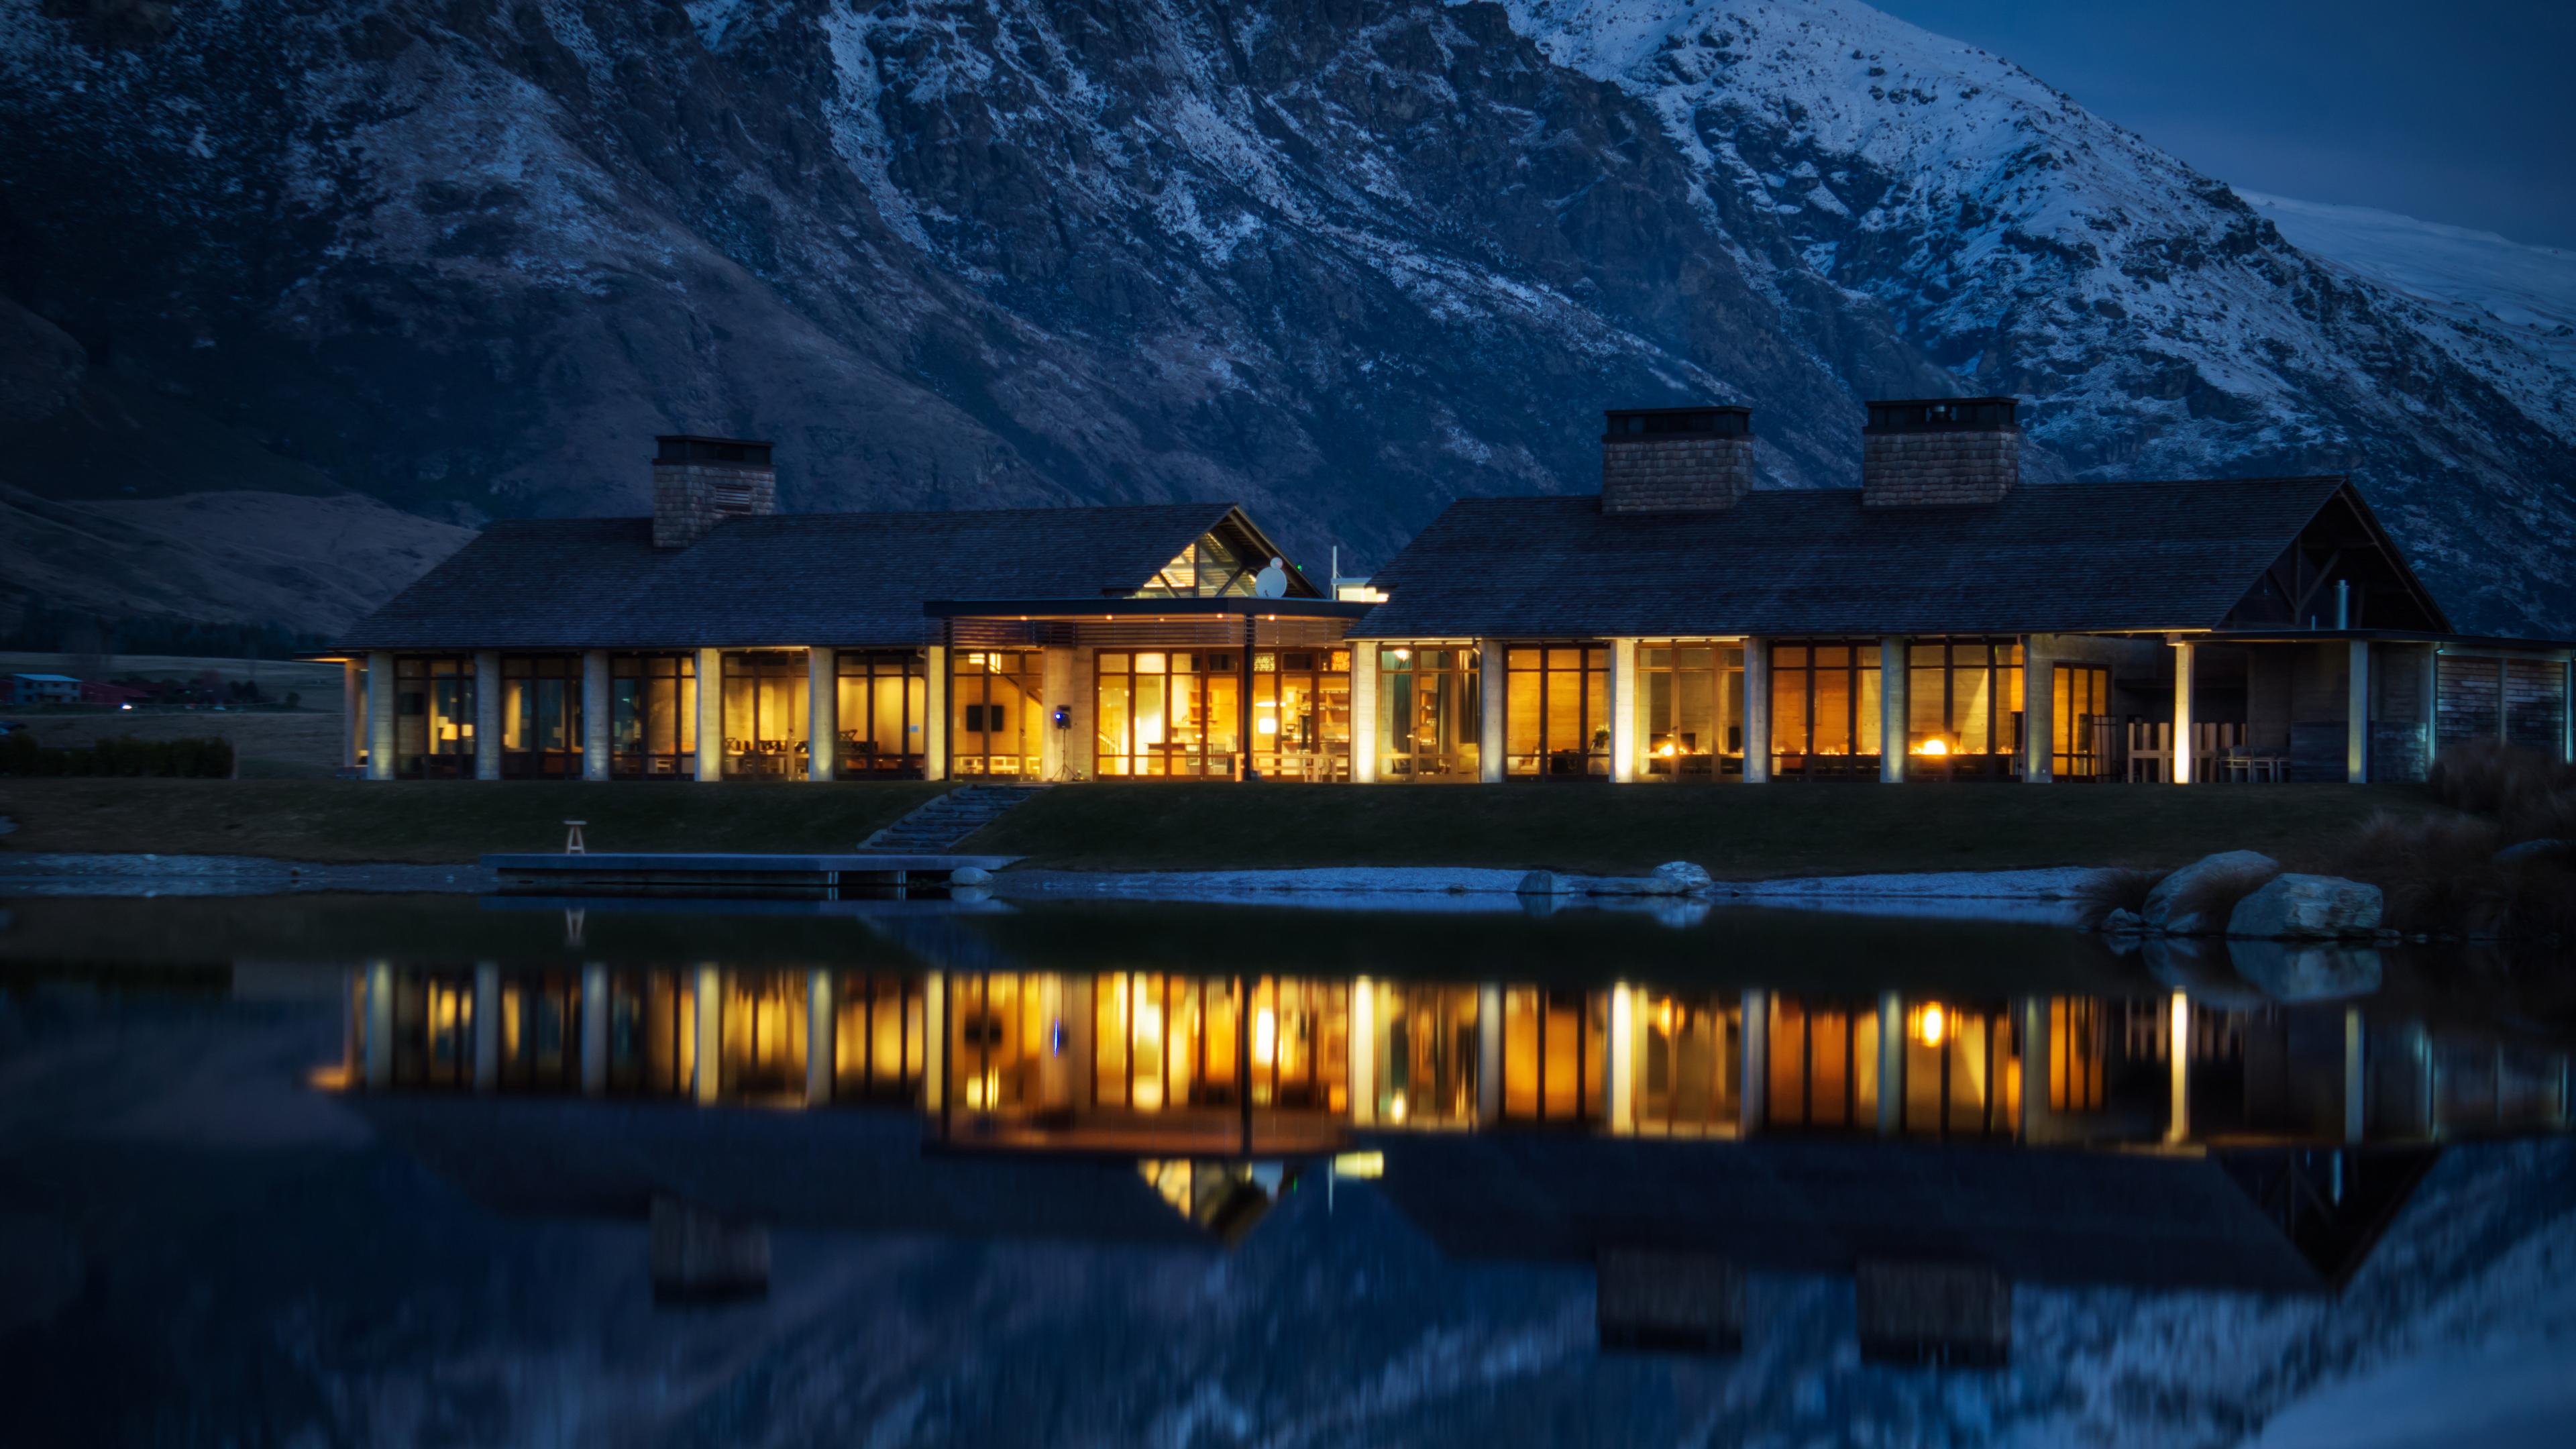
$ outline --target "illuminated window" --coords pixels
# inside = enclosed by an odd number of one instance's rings
[[[1880,776],[1881,714],[1879,648],[1873,640],[1823,640],[1773,645],[1771,743],[1775,780],[1874,780]]]
[[[1610,772],[1609,649],[1595,645],[1512,646],[1506,650],[1506,778],[1557,781],[1607,780]]]
[[[1380,779],[1393,782],[1473,782],[1480,778],[1481,698],[1479,651],[1474,648],[1401,646],[1379,646],[1378,732],[1381,750]]]

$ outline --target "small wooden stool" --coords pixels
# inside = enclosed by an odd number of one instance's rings
[[[568,827],[568,834],[564,850],[566,855],[578,855],[587,854],[582,832],[585,821],[579,820],[566,820],[562,822]]]

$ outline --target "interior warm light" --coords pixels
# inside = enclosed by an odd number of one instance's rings
[[[1926,1045],[1936,1047],[1941,1044],[1948,1024],[1943,1010],[1937,1003],[1925,1007],[1918,1018],[1917,1031],[1918,1038]]]
[[[1675,1024],[1676,1011],[1674,1003],[1668,1000],[1661,1004],[1659,1011],[1659,1029],[1667,1038],[1672,1035]]]
[[[1277,1036],[1275,1012],[1264,1007],[1255,1015],[1253,1039],[1253,1059],[1256,1066],[1267,1067],[1273,1063]]]
[[[1391,1096],[1388,1112],[1389,1120],[1393,1123],[1400,1124],[1406,1119],[1407,1103],[1405,1093],[1398,1091]]]
[[[1383,1176],[1385,1161],[1383,1151],[1338,1153],[1331,1161],[1331,1171],[1336,1177],[1359,1179],[1376,1179]]]
[[[1270,736],[1277,734],[1277,720],[1264,716],[1256,721],[1256,732],[1261,735]]]
[[[1402,661],[1409,660],[1411,656],[1409,649],[1399,648],[1393,651],[1394,656],[1397,660]]]
[[[1946,756],[1949,752],[1946,742],[1938,738],[1933,738],[1913,747],[1913,753],[1928,756]]]
[[[1662,757],[1669,758],[1675,755],[1676,751],[1675,746],[1667,741],[1656,753]]]
[[[1162,1011],[1158,1005],[1151,1003],[1139,1003],[1134,1018],[1134,1039],[1140,1045],[1158,1042],[1162,1034]]]

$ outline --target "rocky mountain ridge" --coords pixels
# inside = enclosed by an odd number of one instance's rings
[[[1595,488],[1598,408],[1716,398],[1755,406],[1766,487],[1855,482],[1861,398],[2001,391],[2026,397],[2038,479],[2353,471],[2464,628],[2576,630],[2563,405],[2462,360],[2377,284],[2309,260],[2234,195],[2004,62],[1849,4],[1376,0],[1042,6],[1023,0],[701,0],[610,8],[481,0],[358,0],[300,8],[0,0],[0,291],[80,344],[92,380],[258,456],[211,484],[135,464],[88,408],[23,419],[0,482],[57,508],[142,507],[216,487],[355,499],[451,528],[494,516],[640,512],[647,434],[684,428],[775,438],[788,508],[964,507],[1225,497],[1244,502],[1300,555],[1382,560],[1451,497]],[[283,523],[277,549],[319,569],[330,552]],[[131,593],[132,565],[115,564],[91,592]],[[409,577],[391,554],[370,565],[386,593]],[[244,617],[275,602],[208,593]]]

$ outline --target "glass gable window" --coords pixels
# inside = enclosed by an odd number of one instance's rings
[[[1379,674],[1378,733],[1382,748],[1380,778],[1389,781],[1476,781],[1480,775],[1481,706],[1479,652],[1472,648],[1394,646],[1377,649]]]
[[[583,733],[581,659],[578,655],[502,655],[501,662],[503,697],[502,775],[506,778],[577,778],[582,770]]]
[[[613,654],[610,663],[610,735],[611,773],[614,778],[693,778],[696,770],[696,685],[694,656],[687,653]]]
[[[1213,532],[1204,535],[1165,566],[1136,596],[1140,598],[1254,596],[1257,571],[1268,563],[1268,558],[1251,559]]]
[[[808,663],[804,651],[730,651],[723,656],[724,769],[727,776],[784,778],[803,776],[806,752],[809,693]]]
[[[2115,734],[2118,723],[2110,711],[2110,675],[2106,666],[2055,665],[2053,700],[2053,779],[2073,781],[2105,779],[2116,757]]]
[[[2023,685],[2021,647],[2010,640],[1915,641],[1909,648],[1907,777],[1911,780],[2001,780],[2012,778],[2022,738]]]
[[[1043,653],[1037,650],[960,650],[953,655],[951,759],[954,775],[1038,780],[1043,773],[1042,752],[1047,716],[1043,683]]]
[[[1809,641],[1772,647],[1772,747],[1776,780],[1839,780],[1876,779],[1880,771],[1882,721],[1878,646],[1873,641]]]
[[[1096,656],[1097,772],[1104,777],[1230,778],[1235,772],[1240,716],[1239,654],[1229,652],[1103,651]]]
[[[843,651],[836,658],[838,778],[924,778],[926,770],[926,664],[917,651]]]
[[[476,773],[476,684],[474,659],[460,655],[404,655],[396,659],[396,774],[403,778],[471,779]]]
[[[1513,779],[1569,781],[1608,779],[1610,771],[1609,650],[1603,646],[1515,646],[1506,650],[1506,776]]]
[[[1346,648],[1305,650],[1257,651],[1253,659],[1253,764],[1263,778],[1338,782],[1349,779],[1351,734],[1350,653]]]
[[[1647,711],[1644,774],[1647,779],[1706,782],[1742,774],[1743,647],[1677,641],[1645,643],[1639,649],[1639,676]]]

